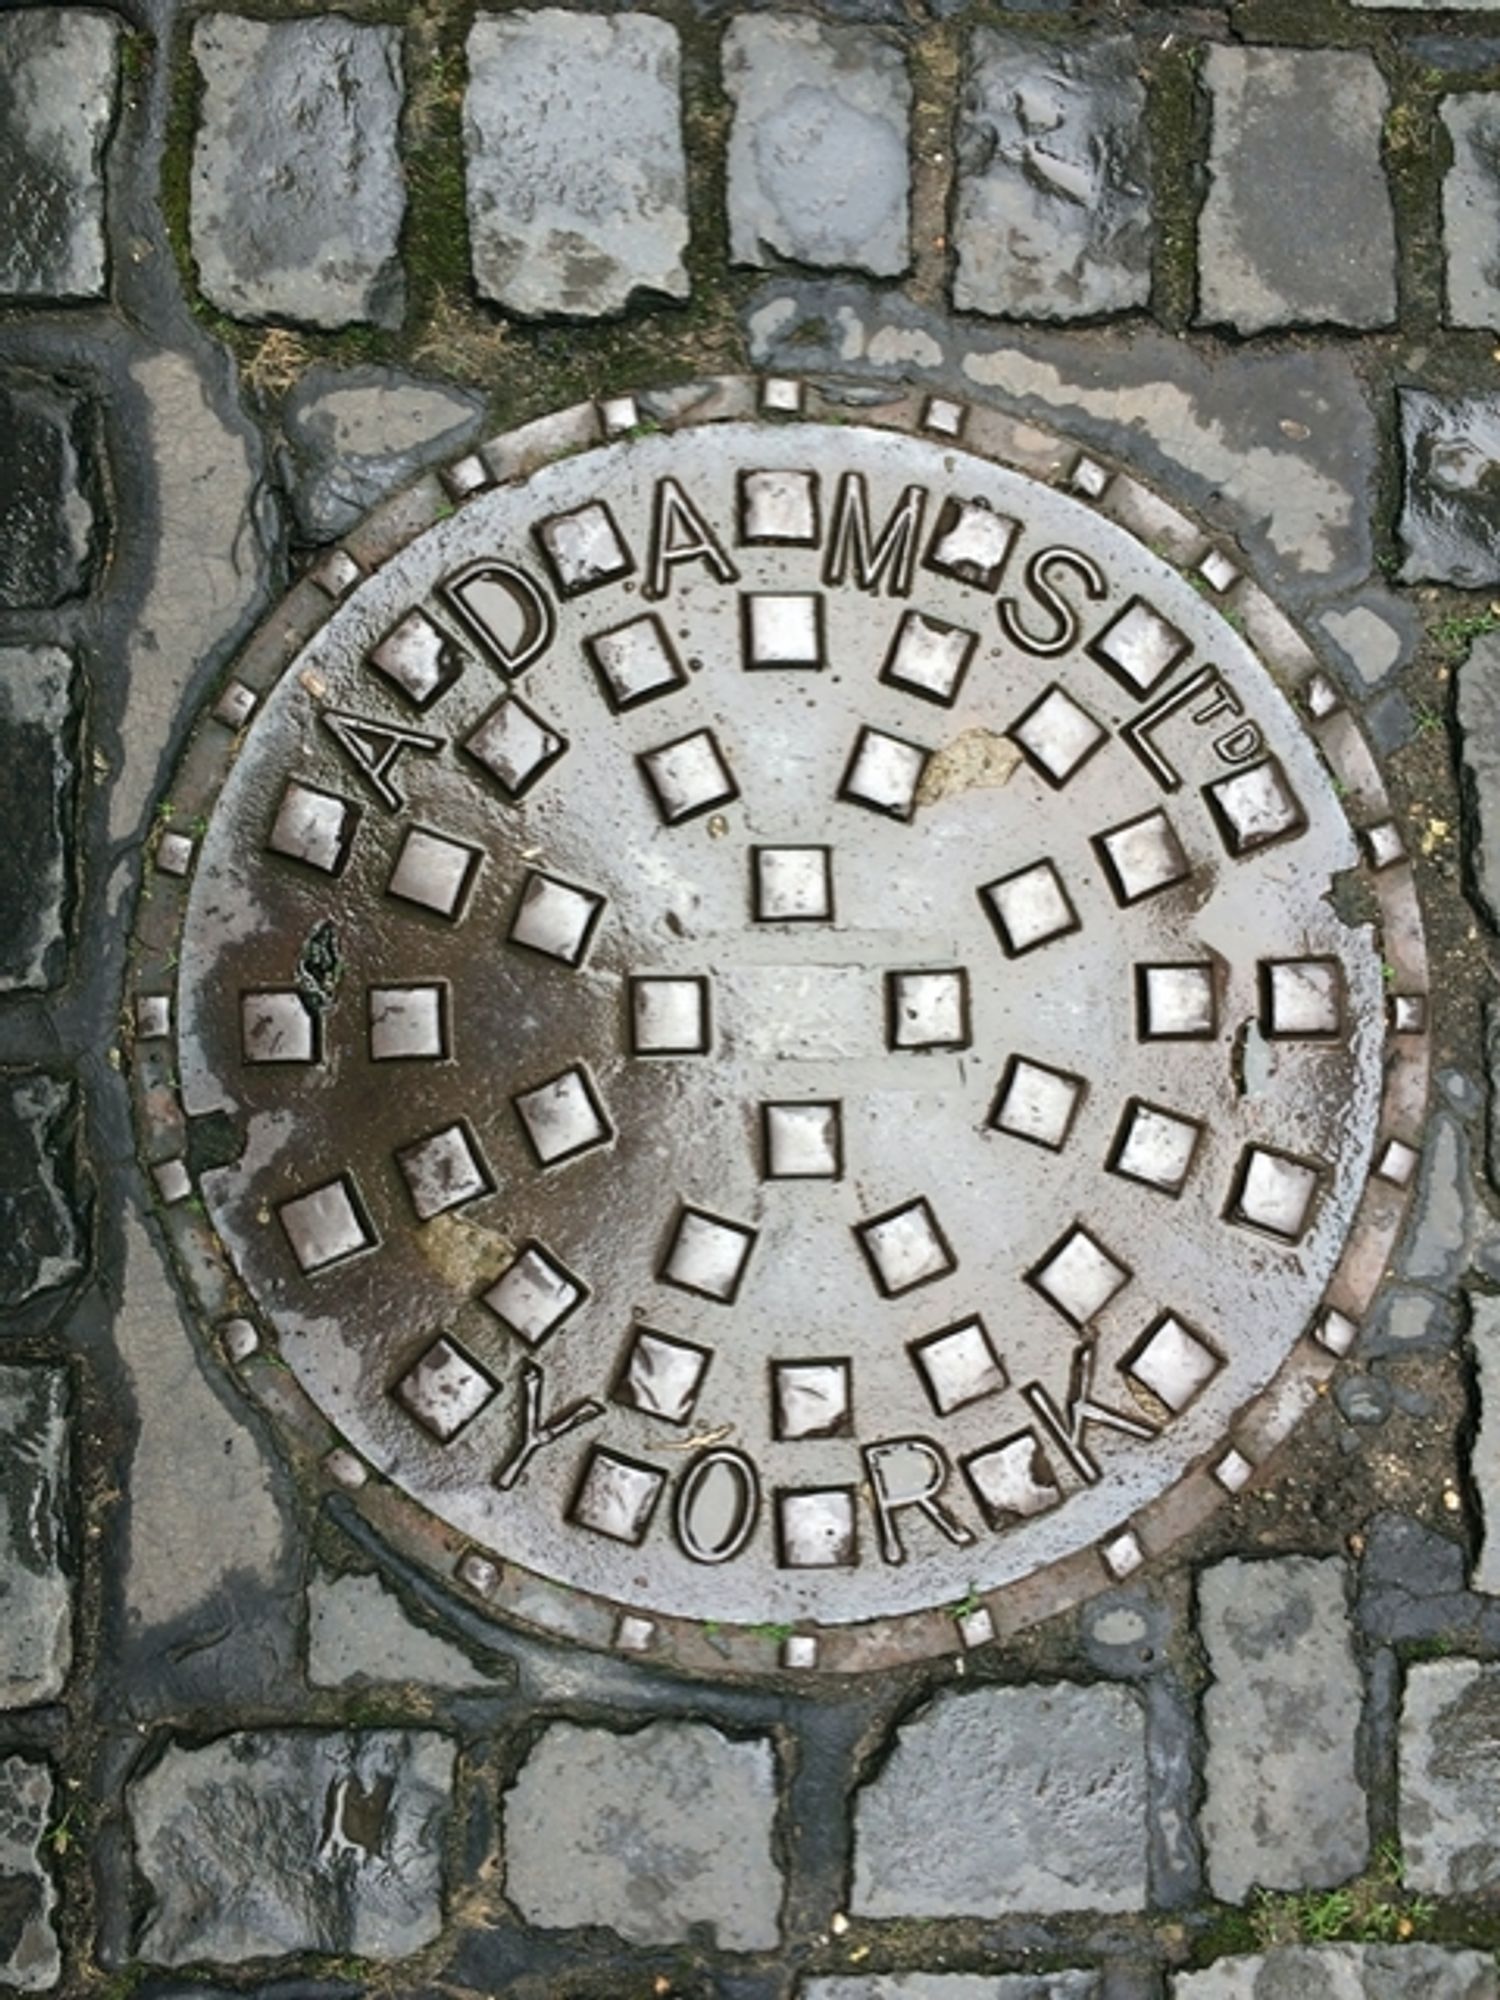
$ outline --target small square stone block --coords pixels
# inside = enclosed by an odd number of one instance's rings
[[[820,846],[801,847],[759,847],[752,849],[752,904],[755,921],[770,923],[832,921],[834,910],[831,849]]]
[[[1019,1056],[1010,1057],[989,1121],[994,1128],[1057,1152],[1064,1146],[1088,1086],[1082,1078]]]
[[[512,1101],[537,1162],[544,1167],[559,1165],[609,1142],[614,1134],[587,1072],[581,1065],[570,1068],[555,1077],[513,1097]]]
[[[722,1303],[731,1303],[738,1292],[757,1234],[755,1230],[687,1206],[680,1215],[659,1274],[664,1282]]]
[[[1046,859],[982,887],[979,893],[1007,955],[1015,958],[1080,928],[1079,919],[1057,870],[1051,861]]]
[[[634,559],[605,503],[594,500],[575,510],[547,518],[538,524],[534,531],[563,596],[575,596],[622,579],[635,569]]]
[[[460,1121],[397,1150],[394,1158],[408,1189],[418,1220],[424,1222],[493,1192],[493,1178],[474,1138]]]
[[[1008,1381],[1006,1370],[996,1354],[982,1321],[977,1316],[913,1342],[910,1353],[936,1412],[944,1416],[1003,1389]]]
[[[855,1493],[849,1488],[781,1489],[776,1494],[777,1539],[780,1565],[789,1569],[851,1567],[857,1560]]]
[[[1062,687],[1053,683],[1007,732],[1033,765],[1055,789],[1064,786],[1108,738],[1108,731]]]
[[[711,999],[708,979],[698,976],[640,976],[629,979],[631,1052],[639,1056],[707,1054],[711,1045]]]
[[[784,1440],[848,1435],[852,1422],[851,1364],[845,1359],[824,1360],[773,1362],[772,1367],[772,1400],[774,1436]]]
[[[1101,630],[1088,647],[1088,653],[1132,693],[1142,697],[1152,691],[1191,650],[1190,641],[1146,601],[1136,596]]]
[[[496,1397],[498,1384],[448,1336],[437,1339],[396,1385],[396,1398],[436,1440],[447,1444]]]
[[[187,876],[191,868],[195,849],[193,839],[176,831],[165,831],[158,838],[156,853],[156,866],[159,871],[168,875],[180,878]]]
[[[891,1298],[952,1273],[957,1264],[928,1202],[919,1197],[855,1227],[855,1231],[881,1293]]]
[[[1027,1275],[1029,1282],[1045,1296],[1077,1327],[1088,1325],[1130,1281],[1131,1274],[1112,1254],[1080,1225],[1074,1225]]]
[[[166,1204],[174,1204],[187,1198],[193,1191],[193,1182],[185,1160],[174,1158],[157,1163],[151,1170],[160,1199]]]
[[[606,899],[594,891],[535,870],[528,872],[508,934],[510,941],[575,968],[583,963],[596,928],[606,906]]]
[[[769,1102],[762,1105],[765,1178],[773,1180],[838,1179],[842,1172],[841,1108],[836,1101],[815,1102]]]
[[[1318,1166],[1271,1148],[1250,1145],[1242,1157],[1229,1210],[1229,1218],[1292,1243],[1300,1240],[1308,1227],[1322,1177]]]
[[[449,1055],[447,987],[437,984],[417,984],[408,986],[370,987],[368,995],[368,1047],[372,1061],[425,1059],[438,1060]]]
[[[888,1034],[891,1048],[898,1050],[957,1049],[968,1047],[970,1039],[967,974],[961,967],[946,970],[890,972],[886,975]]]
[[[672,1424],[683,1424],[691,1415],[712,1357],[710,1349],[642,1327],[636,1329],[611,1394],[616,1402]]]
[[[663,1472],[595,1446],[590,1455],[570,1510],[571,1521],[610,1539],[636,1546],[643,1540],[666,1483]]]
[[[408,830],[387,886],[389,895],[424,908],[451,921],[457,920],[482,859],[481,850],[421,827]]]
[[[1140,964],[1137,969],[1137,1005],[1138,1035],[1144,1040],[1210,1039],[1217,1033],[1217,998],[1214,969],[1211,963]]]
[[[711,730],[702,729],[641,754],[639,761],[665,824],[675,825],[737,798],[737,786]]]
[[[484,1295],[484,1304],[530,1347],[540,1346],[582,1305],[588,1295],[585,1285],[539,1243],[529,1242]]]
[[[1126,907],[1159,893],[1186,879],[1192,870],[1173,825],[1164,811],[1155,809],[1098,836],[1094,842],[1117,900]]]
[[[748,669],[791,669],[820,670],[824,663],[822,600],[817,595],[792,593],[747,593],[742,597],[743,631],[743,664]]]
[[[372,1247],[376,1239],[365,1216],[355,1183],[347,1176],[341,1176],[280,1204],[277,1214],[297,1262],[305,1273],[314,1273]]]
[[[976,632],[914,610],[906,612],[896,630],[881,673],[882,681],[928,700],[950,707],[959,693],[979,639]]]
[[[139,1040],[160,1039],[171,1033],[172,1007],[171,998],[167,995],[140,995],[136,1003],[136,1035]]]
[[[519,801],[565,754],[568,746],[562,735],[513,694],[506,696],[487,712],[475,729],[464,739],[463,748],[493,778],[507,798]]]

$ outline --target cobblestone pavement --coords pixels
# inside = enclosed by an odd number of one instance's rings
[[[29,6],[0,4],[0,1706],[0,1990],[150,2000],[479,2000],[1497,2000],[1500,1902],[1500,1016],[1493,994],[1500,836],[1500,0],[827,0],[811,11],[672,0],[650,9],[490,9],[462,0]],[[136,895],[200,830],[174,816],[170,772],[267,608],[382,500],[461,462],[481,438],[571,404],[744,371],[823,384],[855,420],[916,389],[1053,429],[1184,509],[1286,608],[1379,755],[1424,908],[1431,973],[1424,1021],[1436,1071],[1413,1203],[1387,1282],[1290,1440],[1207,1521],[1076,1608],[999,1637],[962,1602],[939,1658],[867,1676],[676,1677],[629,1653],[568,1644],[496,1620],[390,1548],[338,1478],[309,1479],[233,1385],[164,1255],[174,1184],[139,1164],[128,1089],[147,1027],[122,998]]]

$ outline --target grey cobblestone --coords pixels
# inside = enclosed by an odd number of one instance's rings
[[[60,1950],[53,1919],[57,1895],[43,1857],[43,1844],[52,1814],[53,1783],[46,1765],[20,1755],[0,1759],[0,1988],[27,1993],[47,1992],[57,1985],[62,1969]]]
[[[1242,1902],[1253,1888],[1294,1889],[1334,1885],[1358,1873],[1368,1857],[1367,1805],[1354,1768],[1362,1689],[1352,1648],[1342,1563],[1298,1558],[1275,1561],[1221,1561],[1200,1578],[1200,1630],[1214,1679],[1203,1703],[1207,1743],[1202,1821],[1210,1887],[1221,1900]]]
[[[980,1974],[926,1973],[841,1975],[809,1980],[799,1988],[799,2000],[1101,2000],[1100,1976],[1095,1972],[1078,1970],[1041,1974]]]
[[[396,326],[402,317],[403,281],[397,250],[406,197],[395,145],[402,100],[399,32],[391,27],[357,25],[336,14],[272,23],[220,12],[200,19],[193,32],[193,54],[203,79],[203,112],[192,168],[191,230],[193,251],[203,292],[228,315],[252,321],[283,317],[313,327],[336,328],[363,321]]]
[[[115,114],[120,23],[112,13],[72,6],[15,9],[0,17],[0,182],[7,194],[0,216],[0,296],[67,301],[102,297],[108,280],[103,152]]]
[[[1479,1419],[1471,1450],[1470,1473],[1481,1504],[1482,1536],[1472,1576],[1474,1589],[1500,1596],[1500,1300],[1490,1295],[1475,1295],[1471,1300],[1469,1341],[1475,1364]]]
[[[1500,581],[1500,493],[1495,492],[1491,469],[1500,451],[1500,396],[1443,397],[1420,389],[1398,390],[1404,463],[1404,487],[1399,532],[1407,554],[1401,576],[1406,582],[1430,581],[1477,589]]]
[[[724,82],[735,108],[728,149],[728,202],[731,257],[741,264],[763,264],[778,256],[819,267],[846,267],[888,277],[904,271],[909,259],[908,127],[912,90],[899,49],[876,32],[854,27],[827,27],[808,16],[756,14],[734,22],[723,43]]]
[[[194,1749],[171,1743],[157,1763],[129,1786],[128,1801],[137,1865],[152,1898],[139,1949],[147,1961],[171,1966],[215,1959],[230,1964],[309,1951],[345,1953],[381,1960],[405,1957],[437,1937],[442,1917],[442,1841],[453,1771],[453,1746],[437,1732],[378,1730],[340,1734],[285,1730],[229,1735]]]
[[[1500,914],[1500,636],[1479,636],[1457,673],[1457,719],[1461,743],[1463,777],[1474,824],[1469,859],[1475,895],[1492,923]]]
[[[0,1366],[0,1710],[20,1708],[59,1697],[64,1690],[72,1657],[72,1585],[64,1566],[69,1455],[68,1384],[62,1368]]]
[[[686,172],[681,133],[678,39],[669,23],[644,15],[605,16],[547,9],[477,19],[468,39],[469,82],[464,113],[473,276],[482,295],[519,314],[589,318],[620,311],[640,289],[685,299],[690,283],[682,258],[688,239]]]
[[[691,1723],[656,1722],[630,1736],[556,1723],[537,1741],[504,1804],[506,1894],[530,1922],[550,1928],[606,1924],[631,1943],[658,1944],[686,1939],[693,1926],[710,1925],[721,1950],[747,1951],[773,1947],[779,1940],[780,1877],[772,1841],[776,1797],[774,1752],[766,1738],[732,1742],[712,1727]]]
[[[1145,99],[1135,43],[1126,36],[1102,36],[1075,43],[1051,42],[981,29],[975,32],[958,136],[959,181],[956,210],[954,303],[958,308],[999,315],[1063,320],[1125,311],[1148,303],[1151,278],[1150,169],[1144,121]]]
[[[1094,1909],[1115,1912],[1143,1908],[1146,1900],[1146,1758],[1142,1710],[1134,1696],[1121,1687],[1057,1684],[941,1694],[902,1727],[888,1762],[857,1799],[852,1911],[872,1917],[987,1916]]]
[[[81,1194],[75,1166],[78,1108],[75,1087],[60,1078],[41,1072],[0,1073],[0,1307],[18,1307],[68,1282],[83,1270],[86,1246]]]
[[[1423,1944],[1384,1946],[1340,1944],[1281,1948],[1262,1955],[1227,1958],[1202,1971],[1176,1974],[1171,1987],[1172,2000],[1495,2000],[1500,1991],[1493,1962],[1480,1952],[1448,1950]]]
[[[0,848],[0,992],[44,991],[61,983],[67,960],[67,924],[72,902],[72,831],[77,785],[75,759],[74,662],[57,646],[20,648],[0,647],[0,822],[6,833]],[[0,1247],[0,1299],[5,1298],[7,1253]]]
[[[1454,326],[1500,329],[1500,94],[1476,92],[1444,99],[1441,113],[1453,154],[1442,188],[1448,315]]]
[[[328,1576],[315,1574],[308,1588],[308,1678],[313,1686],[329,1688],[404,1682],[451,1690],[494,1688],[497,1676],[482,1671],[456,1646],[410,1621],[394,1593],[375,1575]]]
[[[1387,89],[1370,55],[1353,51],[1215,47],[1207,53],[1203,72],[1214,101],[1209,191],[1200,222],[1201,317],[1208,324],[1228,323],[1243,334],[1305,323],[1367,328],[1386,326],[1396,313],[1395,234],[1391,203],[1381,164],[1381,133],[1388,102]]]
[[[86,591],[93,566],[96,521],[87,486],[92,483],[86,464],[87,409],[80,396],[62,385],[41,379],[16,377],[0,381],[0,608],[15,610],[51,608]]]
[[[1400,1721],[1399,1822],[1406,1884],[1415,1891],[1440,1895],[1474,1895],[1493,1891],[1500,1882],[1500,1666],[1471,1660],[1451,1659],[1415,1664],[1408,1671]]]

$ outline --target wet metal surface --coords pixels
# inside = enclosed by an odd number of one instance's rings
[[[137,1099],[161,1194],[199,1192],[168,1215],[209,1319],[235,1324],[228,1351],[298,1440],[375,1474],[358,1491],[373,1520],[505,1613],[692,1666],[860,1666],[977,1641],[1131,1571],[1248,1478],[1352,1337],[1396,1227],[1421,1131],[1424,967],[1409,868],[1367,751],[1311,657],[1232,563],[1134,483],[994,414],[912,399],[855,421],[794,383],[729,384],[656,429],[626,397],[498,441],[449,477],[396,503],[273,619],[192,746],[173,800],[204,811],[201,834],[174,818],[140,927]]]

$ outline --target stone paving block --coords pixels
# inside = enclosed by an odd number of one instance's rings
[[[60,1946],[52,1920],[57,1896],[43,1858],[43,1844],[52,1816],[53,1783],[47,1765],[19,1755],[0,1759],[0,1989],[32,1993],[50,1991],[61,1977]]]
[[[397,246],[407,199],[396,147],[403,95],[400,30],[384,26],[360,26],[335,13],[275,23],[215,12],[198,20],[191,46],[203,83],[202,118],[195,145],[191,178],[191,241],[201,289],[226,314],[252,322],[278,317],[329,330],[361,322],[399,326],[405,294]]]
[[[750,1952],[778,1943],[781,1879],[773,1852],[776,1782],[774,1751],[767,1738],[733,1742],[709,1726],[683,1722],[656,1722],[631,1735],[556,1723],[538,1741],[505,1799],[504,1812],[505,1894],[528,1922],[548,1928],[606,1925],[634,1944],[661,1944],[686,1940],[694,1925],[712,1926],[719,1950]]]
[[[73,822],[78,783],[75,763],[74,664],[68,654],[53,646],[0,647],[0,824],[6,836],[0,846],[0,991],[45,991],[59,984],[66,968],[68,919],[72,901],[71,860]],[[3,1302],[6,1252],[0,1247],[0,1298]]]
[[[685,299],[691,286],[682,260],[689,233],[676,30],[664,21],[641,14],[617,17],[543,9],[477,18],[468,39],[468,85],[464,109],[468,212],[474,277],[482,295],[521,315],[595,317],[620,311],[639,289]]]
[[[1453,157],[1443,182],[1443,225],[1449,322],[1456,326],[1500,329],[1500,93],[1477,92],[1444,98],[1441,109]]]
[[[1466,589],[1500,584],[1500,485],[1494,470],[1500,455],[1500,396],[1446,397],[1415,389],[1398,390],[1404,462],[1404,482],[1399,534],[1407,552],[1401,580],[1449,583]]]
[[[1005,316],[1063,320],[1130,310],[1149,303],[1151,244],[1150,168],[1144,121],[1145,97],[1135,41],[1125,36],[1102,36],[1075,42],[1053,42],[981,29],[974,33],[958,138],[959,181],[954,236],[957,258],[953,295],[957,308]]]
[[[892,1755],[858,1798],[855,1819],[855,1866],[851,1910],[870,1917],[977,1916],[1142,1909],[1147,1893],[1146,1755],[1143,1713],[1133,1694],[1117,1686],[1057,1684],[940,1694],[900,1729]]]
[[[1265,1954],[1225,1958],[1204,1970],[1174,1975],[1170,2000],[1497,2000],[1500,1990],[1493,1960],[1479,1951],[1451,1950],[1423,1944],[1388,1946],[1342,1944],[1277,1948]]]
[[[102,297],[108,281],[103,154],[116,112],[120,23],[115,15],[82,7],[22,7],[0,15],[0,184],[6,191],[0,211],[0,297],[68,301]]]
[[[454,1757],[452,1742],[434,1731],[373,1730],[344,1733],[283,1730],[231,1734],[194,1749],[171,1743],[157,1763],[128,1786],[127,1799],[137,1867],[151,1896],[138,1954],[151,1964],[178,1965],[207,1959],[228,1963],[314,1951],[385,1960],[408,1956],[436,1938],[442,1923],[442,1842],[450,1804]]]
[[[1492,1891],[1500,1882],[1500,1665],[1458,1658],[1415,1664],[1408,1671],[1401,1716],[1399,1771],[1399,1825],[1406,1884],[1418,1892],[1442,1895],[1468,1895]]]
[[[1100,1974],[1082,1970],[1036,1974],[959,1974],[925,1973],[841,1975],[807,1980],[798,1990],[799,2000],[1101,2000]]]
[[[53,607],[86,591],[93,567],[95,519],[86,447],[87,407],[78,395],[57,382],[19,376],[0,381],[0,608],[17,611]]]
[[[1390,325],[1397,307],[1394,215],[1381,163],[1381,140],[1389,93],[1373,60],[1366,52],[1215,47],[1208,50],[1203,71],[1213,103],[1209,190],[1200,221],[1200,319],[1207,324],[1229,324],[1245,334],[1283,326],[1328,324],[1366,328]]]
[[[1205,1799],[1201,1817],[1210,1887],[1223,1901],[1242,1902],[1252,1888],[1291,1889],[1331,1886],[1359,1873],[1368,1858],[1367,1806],[1354,1766],[1363,1690],[1352,1647],[1343,1563],[1296,1557],[1270,1561],[1227,1560],[1204,1572],[1200,1582],[1200,1631],[1214,1679],[1202,1704],[1206,1732]]]
[[[428,466],[458,455],[478,436],[486,413],[482,397],[393,369],[374,367],[343,370],[320,366],[310,369],[287,399],[282,416],[288,446],[283,460],[298,528],[307,540],[326,543],[348,532],[372,507],[410,482]]]
[[[1466,659],[1457,670],[1457,718],[1460,740],[1463,787],[1472,822],[1467,854],[1474,891],[1493,925],[1500,917],[1500,635],[1483,635],[1475,640]]]
[[[72,1593],[65,1563],[70,1445],[68,1376],[61,1367],[0,1366],[0,1710],[21,1708],[58,1698],[64,1690],[72,1656]]]
[[[876,31],[855,27],[826,27],[809,16],[773,15],[740,17],[730,28],[723,43],[724,83],[735,107],[728,148],[728,199],[731,257],[737,263],[763,265],[779,256],[812,266],[854,268],[879,276],[897,276],[909,265],[909,127],[912,86],[900,51]]]
[[[315,1688],[405,1682],[452,1690],[495,1690],[498,1677],[477,1667],[460,1648],[412,1622],[394,1593],[375,1575],[330,1576],[318,1573],[308,1587],[308,1679]]]
[[[1500,1595],[1500,1300],[1486,1294],[1473,1294],[1470,1299],[1470,1345],[1476,1365],[1479,1420],[1470,1451],[1470,1478],[1479,1498],[1483,1517],[1483,1533],[1471,1579],[1474,1590]]]
[[[0,1072],[0,1307],[15,1308],[77,1276],[83,1270],[86,1247],[82,1198],[74,1158],[78,1129],[78,1097],[72,1084],[43,1072]]]

